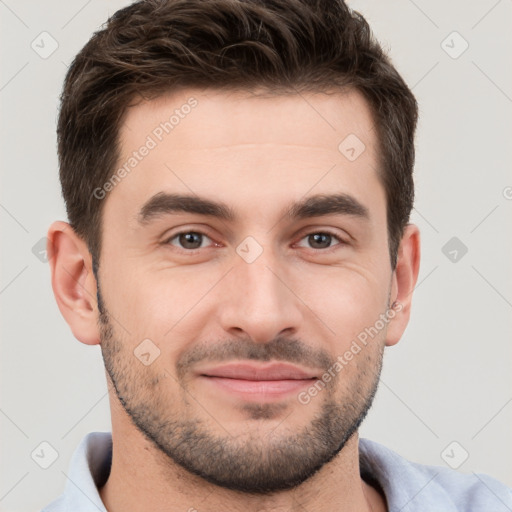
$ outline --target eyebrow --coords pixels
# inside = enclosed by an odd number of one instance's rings
[[[139,213],[138,217],[140,224],[146,224],[155,219],[164,215],[180,213],[186,213],[197,214],[217,218],[221,220],[233,222],[237,217],[235,211],[224,203],[214,201],[194,195],[188,195],[159,192],[153,196],[144,204]],[[368,208],[351,195],[340,192],[340,194],[319,194],[291,204],[285,210],[283,216],[291,220],[299,220],[332,214],[353,216],[366,220],[370,218]]]

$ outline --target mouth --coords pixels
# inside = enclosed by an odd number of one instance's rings
[[[319,378],[315,372],[306,370],[287,363],[271,363],[264,365],[260,365],[252,363],[231,363],[202,370],[198,376],[217,390],[231,394],[248,401],[271,401],[284,398],[291,393],[297,393],[303,388],[310,385]]]

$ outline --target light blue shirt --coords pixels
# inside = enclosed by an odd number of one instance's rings
[[[361,476],[369,483],[380,486],[386,498],[389,512],[512,512],[512,490],[497,480],[484,474],[465,475],[444,467],[423,465],[408,461],[393,451],[375,442],[360,437],[359,443]],[[110,433],[93,432],[87,435],[77,448],[73,456],[64,493],[60,497],[45,508],[41,512],[106,512],[98,491],[109,477],[112,453],[112,438]]]

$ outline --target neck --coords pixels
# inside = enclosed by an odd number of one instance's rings
[[[361,479],[359,469],[358,434],[354,434],[336,457],[305,482],[292,489],[265,495],[255,495],[225,489],[209,483],[178,466],[138,432],[131,424],[123,428],[113,429],[113,454],[111,471],[108,481],[99,491],[106,508],[110,512],[132,511],[201,512],[228,510],[235,512],[259,512],[270,511],[274,512],[311,511],[319,512],[337,510],[344,512],[383,512],[387,511],[384,497],[376,490]]]

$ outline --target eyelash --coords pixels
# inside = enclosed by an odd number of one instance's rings
[[[333,246],[323,249],[307,248],[315,252],[319,251],[325,253],[329,253],[336,249],[339,246],[344,246],[348,243],[335,233],[329,230],[320,230],[318,231],[313,231],[306,233],[301,237],[299,241],[301,241],[306,238],[310,236],[315,234],[319,234],[328,235],[337,240],[339,243]],[[207,234],[201,231],[197,230],[185,230],[174,234],[163,242],[164,245],[172,245],[170,242],[180,236],[180,235],[193,233],[201,235],[208,238],[213,241]],[[195,252],[206,248],[204,247],[193,249],[187,249],[176,246],[172,246],[184,252],[190,254],[194,254]]]

